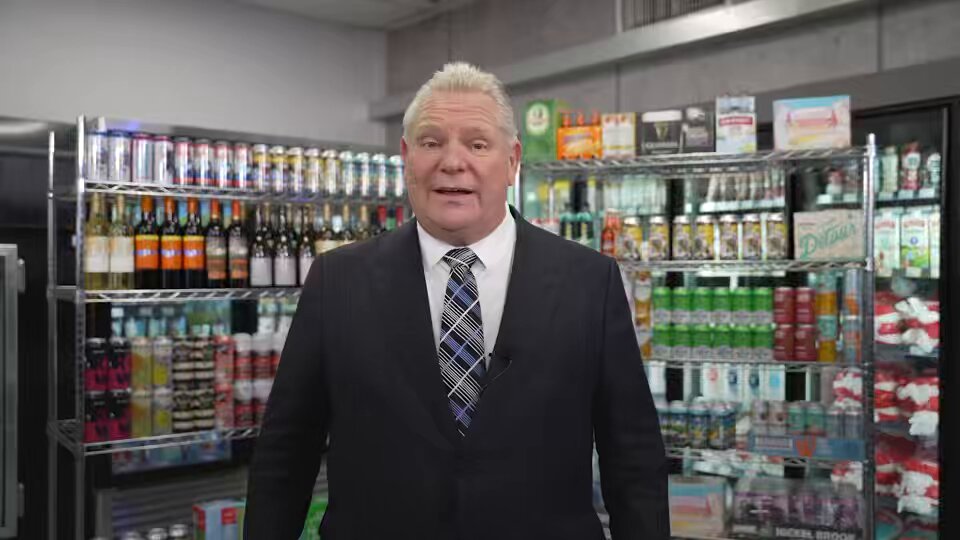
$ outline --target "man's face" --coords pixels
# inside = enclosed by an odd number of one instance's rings
[[[409,139],[401,141],[411,205],[419,222],[432,235],[453,245],[466,245],[478,241],[494,230],[504,218],[507,187],[513,184],[520,157],[520,143],[515,139],[510,139],[498,124],[497,105],[491,97],[479,92],[436,92],[423,104],[417,123],[410,128]]]

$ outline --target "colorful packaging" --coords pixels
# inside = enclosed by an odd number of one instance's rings
[[[239,500],[225,499],[193,505],[193,527],[195,540],[240,540],[242,537],[245,503]]]
[[[683,113],[679,110],[649,111],[641,115],[641,153],[645,155],[673,154],[680,153],[681,143]]]
[[[595,114],[595,118],[587,120],[582,112],[572,113],[561,113],[561,124],[557,131],[557,159],[565,160],[584,159],[595,159],[602,157],[602,128],[599,115]]]
[[[565,103],[559,100],[552,99],[548,100],[539,100],[528,102],[525,107],[521,131],[523,147],[523,160],[527,162],[550,161],[557,159],[557,131],[560,126],[560,112],[568,107]]]
[[[603,114],[601,118],[602,130],[602,158],[629,158],[635,156],[637,152],[636,135],[636,113],[617,113]]]
[[[682,131],[682,153],[712,152],[715,150],[715,136],[714,104],[700,107],[688,107],[684,109]]]
[[[930,254],[930,265],[931,277],[935,278],[939,278],[940,274],[941,245],[941,216],[938,208],[933,208],[928,215],[929,224]]]
[[[752,153],[757,151],[757,141],[756,132],[757,126],[755,100],[754,96],[721,96],[716,99],[716,153]]]
[[[855,258],[863,256],[864,251],[863,240],[863,223],[862,212],[851,210],[826,210],[810,212],[798,212],[794,214],[794,239],[795,257],[799,260],[830,260]]]
[[[875,258],[877,276],[892,276],[893,272],[900,268],[900,240],[901,236],[900,227],[900,215],[893,213],[883,212],[876,217],[874,223]]]
[[[780,100],[774,101],[774,127],[775,149],[780,150],[812,149],[819,148],[846,148],[851,147],[850,96],[845,96],[820,97]]]
[[[915,211],[903,216],[901,222],[901,250],[902,264],[908,273],[922,271],[930,268],[930,226],[928,216],[920,211]]]
[[[673,475],[669,476],[669,497],[671,533],[676,536],[692,535],[703,536],[723,536],[727,519],[725,500],[727,488],[726,480],[722,478],[697,476],[691,477]]]

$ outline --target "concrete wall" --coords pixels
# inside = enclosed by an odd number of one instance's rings
[[[770,29],[702,47],[681,49],[663,56],[637,61],[511,90],[515,107],[536,97],[559,97],[578,107],[617,110],[645,111],[712,100],[717,95],[730,92],[783,94],[785,90],[825,82],[879,74],[945,60],[960,60],[960,2],[953,0],[916,0],[895,5],[887,2],[870,9],[805,23],[799,27]],[[467,8],[408,28],[389,33],[388,83],[389,93],[413,90],[447,59],[471,60],[491,69],[554,49],[608,37],[615,32],[615,0],[539,0],[520,2],[507,0],[481,0],[472,9],[491,14],[466,16]],[[460,20],[468,29],[452,27],[453,31],[428,34],[420,29],[443,27],[442,17],[448,25]],[[388,144],[393,144],[400,133],[396,119],[387,122]],[[554,40],[546,45],[533,45],[532,34]],[[468,36],[486,36],[469,47],[463,45]],[[557,14],[553,26],[541,26],[552,14]],[[394,58],[404,58],[400,74]],[[527,3],[537,5],[537,9],[518,9]]]
[[[384,144],[384,126],[367,118],[366,105],[386,92],[386,37],[383,32],[343,28],[222,0],[5,0],[0,3],[0,115],[71,122],[80,114],[127,118],[156,123],[374,145]]]

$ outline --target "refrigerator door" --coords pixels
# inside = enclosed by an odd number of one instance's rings
[[[20,287],[20,279],[16,246],[0,245],[0,390],[0,458],[2,462],[0,470],[1,485],[0,494],[0,538],[13,538],[17,536],[18,504],[17,443],[17,298]]]

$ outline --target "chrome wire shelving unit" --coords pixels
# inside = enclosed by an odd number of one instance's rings
[[[142,289],[120,290],[85,290],[70,286],[60,286],[53,291],[56,299],[85,304],[108,303],[113,304],[147,304],[214,301],[245,300],[255,300],[271,298],[297,298],[302,290],[298,287],[191,289]]]

